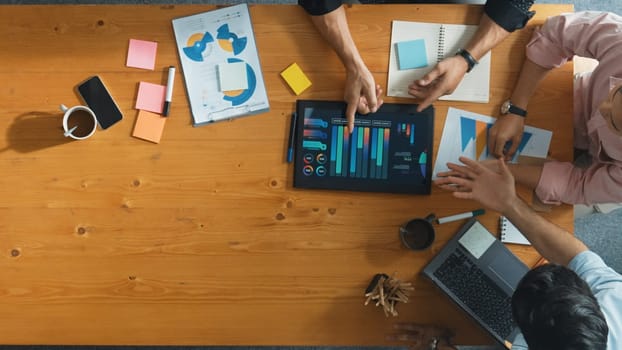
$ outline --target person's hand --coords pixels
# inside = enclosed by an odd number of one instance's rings
[[[514,114],[507,114],[499,117],[489,131],[488,148],[490,153],[497,157],[503,157],[507,160],[511,159],[516,152],[520,144],[522,138],[524,127],[524,118]],[[511,142],[509,149],[505,151],[505,144]]]
[[[448,329],[430,325],[423,325],[411,323],[398,323],[394,325],[395,333],[387,336],[387,339],[391,341],[401,341],[408,342],[409,348],[412,350],[451,350],[456,349],[450,343],[453,333]]]
[[[383,103],[381,96],[383,92],[380,85],[376,85],[373,76],[366,67],[361,67],[354,69],[347,69],[346,78],[346,83],[344,97],[347,104],[346,115],[348,122],[348,128],[351,133],[354,127],[355,114],[357,111],[362,114],[367,114],[371,112],[375,112]]]
[[[420,79],[415,81],[408,86],[408,93],[413,96],[422,100],[418,106],[417,111],[421,111],[427,107],[443,95],[452,93],[461,81],[466,73],[468,65],[464,58],[460,56],[452,56],[444,59],[436,65],[434,69]]]
[[[452,163],[446,163],[450,171],[437,174],[438,178],[435,182],[436,185],[446,190],[452,191],[454,197],[464,199],[471,199],[476,200],[485,206],[499,212],[506,212],[514,203],[517,198],[516,196],[514,178],[507,166],[502,158],[496,160],[498,171],[491,169],[493,164],[485,165],[465,157],[458,158],[465,165],[460,165]]]

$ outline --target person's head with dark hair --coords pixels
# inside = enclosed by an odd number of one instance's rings
[[[512,309],[514,317],[525,338],[530,350],[605,350],[607,345],[608,327],[606,321],[597,301],[589,287],[575,272],[561,265],[548,264],[536,268],[528,272],[519,283],[515,292],[512,297]]]

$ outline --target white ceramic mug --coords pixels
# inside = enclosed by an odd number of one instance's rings
[[[68,108],[62,104],[58,107],[64,112],[63,121],[64,137],[70,137],[77,140],[83,140],[88,138],[93,135],[97,127],[97,120],[94,112],[86,106],[79,105]]]

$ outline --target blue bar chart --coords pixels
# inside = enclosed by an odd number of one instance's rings
[[[350,135],[347,131],[346,126],[342,125],[332,125],[330,149],[330,176],[336,176],[358,178],[385,179],[388,178],[389,165],[389,150],[390,128],[364,127],[355,127]]]

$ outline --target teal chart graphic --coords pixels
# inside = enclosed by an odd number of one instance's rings
[[[246,64],[247,80],[247,88],[239,90],[223,91],[223,100],[230,102],[232,106],[238,106],[242,105],[252,97],[257,85],[257,80],[256,75],[251,65],[236,57],[230,57],[226,59],[227,63],[243,62]],[[183,48],[184,54],[193,61],[198,62],[204,62],[212,51],[210,44],[215,41],[213,36],[208,32],[192,34],[187,41],[187,46]],[[219,47],[228,55],[240,55],[246,49],[248,41],[247,37],[240,37],[230,31],[229,25],[225,23],[218,28],[216,38]]]
[[[190,59],[197,62],[204,62],[204,53],[207,57],[211,50],[207,50],[208,44],[214,42],[214,40],[210,33],[206,32],[204,33],[196,33],[190,36],[187,41],[187,47],[183,48],[184,54]]]
[[[235,55],[239,55],[246,47],[247,41],[246,37],[239,38],[236,34],[230,32],[228,24],[224,24],[217,29],[217,37],[219,45],[222,49]]]
[[[187,57],[196,62],[203,62],[205,57],[208,56],[211,50],[208,50],[208,44],[214,42],[214,37],[208,32],[203,33],[197,33],[193,34],[187,39],[186,46],[183,50]],[[221,49],[229,53],[237,56],[243,52],[247,45],[247,37],[239,37],[235,34],[230,32],[228,24],[222,24],[217,30],[217,34],[216,38]]]

